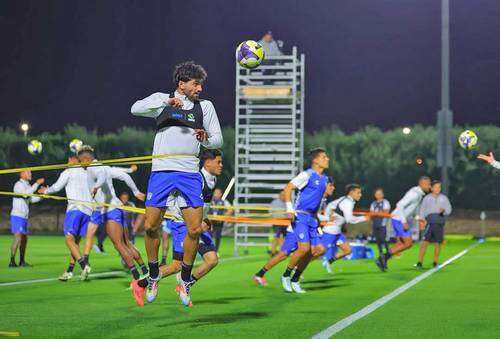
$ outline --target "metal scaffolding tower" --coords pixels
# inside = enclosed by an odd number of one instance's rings
[[[269,204],[285,186],[303,167],[304,113],[304,54],[298,55],[297,48],[293,47],[291,55],[273,56],[267,57],[258,68],[250,70],[237,65],[236,72],[236,99],[235,158],[235,204],[241,206]],[[270,242],[262,240],[269,237],[268,229],[271,225],[236,224],[234,228],[234,248],[236,256],[240,247],[246,248],[254,246],[268,246]]]

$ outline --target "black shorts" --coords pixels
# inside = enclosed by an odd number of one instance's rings
[[[387,228],[385,227],[373,227],[373,236],[376,240],[378,242],[382,242],[386,240],[387,232]]]
[[[202,243],[200,243],[198,249],[198,253],[202,256],[209,252],[217,252],[215,246],[213,245],[209,245]],[[181,261],[182,263],[184,253],[175,251],[173,251],[173,260]]]
[[[287,227],[283,226],[273,226],[273,230],[275,234],[275,237],[280,238],[280,237],[282,238],[286,237],[287,231]]]
[[[424,234],[424,241],[427,241],[433,243],[442,243],[444,238],[444,224],[428,224],[425,229]]]

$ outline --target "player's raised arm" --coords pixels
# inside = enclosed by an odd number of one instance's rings
[[[490,165],[497,169],[500,169],[500,162],[496,160],[492,152],[490,152],[489,155],[481,154],[478,157],[478,159],[488,162]]]
[[[138,188],[133,180],[129,174],[119,168],[111,167],[110,168],[110,172],[112,179],[116,179],[125,182],[125,183],[131,190],[136,198],[142,201],[144,201],[144,193],[141,192]]]
[[[54,184],[46,188],[41,192],[45,194],[50,194],[58,192],[65,188],[68,183],[69,176],[69,172],[68,170],[64,170],[60,175],[57,180]]]
[[[137,116],[150,117],[155,118],[159,116],[162,111],[169,103],[169,95],[164,93],[157,92],[141,100],[136,101],[131,108],[131,113]]]

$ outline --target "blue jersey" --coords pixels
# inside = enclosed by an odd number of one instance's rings
[[[328,181],[327,176],[318,174],[313,169],[309,169],[299,174],[299,175],[291,181],[299,190],[295,203],[295,210],[307,212],[312,214],[316,214],[320,207],[322,200]]]

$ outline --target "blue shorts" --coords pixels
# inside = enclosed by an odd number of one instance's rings
[[[82,236],[86,236],[89,220],[90,222],[90,217],[84,213],[78,210],[72,210],[67,212],[64,221],[64,235]]]
[[[24,235],[28,234],[28,219],[16,216],[10,216],[11,228],[11,233],[14,234],[24,234]]]
[[[298,246],[297,238],[294,232],[287,232],[283,244],[280,250],[288,255],[289,255],[297,250]]]
[[[126,228],[125,217],[122,209],[114,209],[112,210],[107,212],[104,217],[105,221],[110,220],[119,223],[122,227]]]
[[[403,224],[400,220],[392,219],[391,220],[394,231],[396,237],[412,237],[412,234],[411,229],[405,230],[403,226]]]
[[[310,243],[312,247],[318,245],[318,236],[317,227],[318,225],[316,217],[308,214],[302,213],[298,213],[292,226],[298,242],[306,243]]]
[[[168,233],[166,234],[171,234],[172,232],[171,228],[171,224],[166,220],[165,219],[162,223],[163,228],[163,232]]]
[[[174,259],[182,261],[182,257],[184,253],[183,244],[184,240],[187,235],[187,228],[185,223],[171,220],[167,220],[167,225],[168,223],[171,230],[172,243]],[[200,236],[200,243],[199,247],[198,252],[202,255],[210,251],[216,251],[214,243],[211,235],[208,231],[204,231]]]
[[[103,214],[100,212],[102,211],[93,211],[92,215],[90,217],[90,223],[92,223],[96,225],[100,225],[103,224]]]
[[[335,234],[323,233],[319,240],[325,249],[330,249],[328,248],[336,247],[348,241],[343,233],[337,234]]]
[[[202,179],[200,173],[194,173],[175,171],[158,171],[156,172],[152,172],[149,180],[147,197],[145,205],[151,207],[166,208],[169,194],[177,190],[184,198],[188,207],[200,207],[204,205],[202,193]]]

